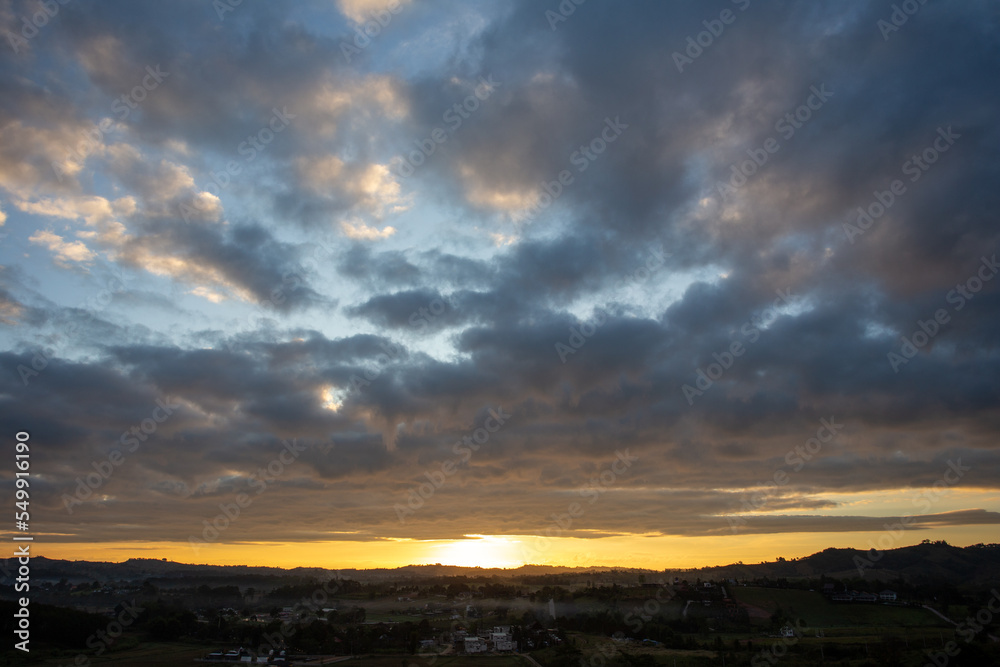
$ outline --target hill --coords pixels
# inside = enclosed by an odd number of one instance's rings
[[[942,542],[926,543],[873,553],[854,549],[830,548],[803,558],[750,564],[741,563],[696,569],[659,571],[628,568],[591,567],[587,568],[529,565],[511,569],[481,568],[444,565],[412,565],[391,569],[333,569],[309,567],[287,569],[263,566],[227,566],[188,564],[155,559],[130,559],[121,563],[59,560],[36,556],[31,559],[32,580],[36,581],[65,579],[71,583],[95,581],[140,581],[151,578],[159,579],[211,581],[215,578],[245,577],[266,579],[292,577],[325,579],[334,577],[365,581],[413,581],[453,577],[488,577],[522,579],[538,577],[580,577],[599,574],[603,580],[635,582],[641,575],[647,582],[662,577],[753,580],[758,579],[794,579],[826,577],[836,579],[904,580],[913,582],[934,581],[979,585],[1000,582],[1000,544],[955,547]],[[0,583],[10,586],[17,563],[12,558],[0,560]]]

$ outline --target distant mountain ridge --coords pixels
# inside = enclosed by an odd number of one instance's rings
[[[860,578],[885,581],[902,577],[905,581],[924,578],[967,583],[1000,582],[1000,544],[982,544],[956,548],[943,542],[929,542],[921,544],[882,551],[867,551],[854,549],[830,548],[803,558],[748,565],[736,564],[699,570],[710,573],[709,578],[810,578],[825,576],[836,579],[851,579]]]
[[[93,581],[137,581],[149,578],[201,578],[223,576],[346,578],[361,581],[407,581],[458,576],[516,578],[555,575],[604,575],[603,579],[634,581],[641,575],[645,581],[652,583],[663,577],[714,579],[789,579],[827,577],[838,579],[866,578],[875,581],[902,578],[908,580],[928,578],[967,583],[987,583],[1000,581],[1000,544],[983,544],[966,547],[955,547],[942,542],[929,542],[875,553],[854,549],[830,548],[803,558],[748,564],[740,563],[703,568],[656,570],[622,567],[570,567],[539,565],[527,565],[512,569],[482,568],[438,564],[369,569],[336,569],[312,567],[285,568],[241,565],[233,566],[187,564],[161,560],[132,558],[121,563],[59,560],[36,556],[31,559],[32,580],[65,578],[71,582]],[[5,586],[13,582],[9,573],[16,572],[16,560],[2,559],[2,580]]]

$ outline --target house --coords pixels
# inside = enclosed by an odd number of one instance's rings
[[[872,593],[863,592],[865,593],[860,593],[854,596],[854,601],[858,602],[862,602],[871,603],[878,602],[879,596]]]
[[[492,644],[495,651],[512,651],[516,650],[517,646],[513,639],[509,626],[495,626],[492,633],[490,635],[489,640]]]
[[[897,600],[897,594],[893,591],[889,590],[885,590],[879,593],[879,599],[883,601],[893,601]]]
[[[250,651],[240,646],[240,648],[227,651],[216,651],[206,656],[205,660],[212,662],[234,662],[250,664],[260,664],[264,665],[268,664],[268,657],[261,655],[256,656]]]
[[[292,664],[288,657],[286,650],[283,649],[278,651],[272,649],[269,653],[267,660],[267,665],[279,665],[287,667],[290,667]]]
[[[485,640],[477,636],[466,636],[464,639],[464,649],[465,653],[473,654],[476,653],[485,653],[487,650],[487,644]]]
[[[795,632],[794,628],[790,625],[785,625],[787,626],[782,627],[779,633],[780,637],[789,638],[795,637]]]
[[[509,635],[502,638],[497,638],[493,639],[494,651],[517,651],[517,644]]]

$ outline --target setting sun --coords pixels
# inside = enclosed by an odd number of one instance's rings
[[[517,567],[526,563],[518,555],[517,540],[499,536],[473,535],[466,535],[467,539],[451,541],[440,544],[432,550],[438,553],[434,561],[446,565],[454,565],[470,567],[495,568],[504,568]]]

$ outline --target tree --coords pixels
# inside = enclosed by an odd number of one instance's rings
[[[350,623],[361,624],[365,622],[366,618],[366,610],[362,607],[358,607],[356,606],[351,609],[345,620]]]
[[[582,652],[576,647],[564,642],[555,648],[555,656],[547,663],[552,667],[577,667],[581,662]]]

